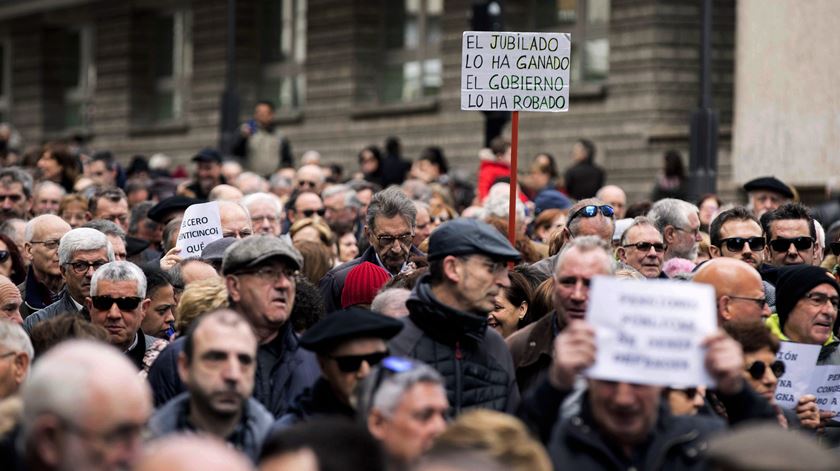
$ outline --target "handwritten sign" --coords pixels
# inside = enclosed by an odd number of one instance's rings
[[[639,384],[692,386],[713,384],[704,366],[705,353],[701,341],[716,330],[716,313],[713,288],[709,285],[663,280],[622,280],[606,277],[596,277],[592,281],[586,318],[596,329],[597,354],[596,362],[587,374],[590,378]]]
[[[190,205],[186,210],[181,224],[176,246],[181,249],[180,254],[182,258],[193,258],[200,257],[205,245],[222,237],[219,208],[216,202]]]
[[[463,32],[462,45],[461,110],[561,112],[569,109],[569,83],[571,59],[571,38],[570,33]]]
[[[783,361],[785,365],[785,374],[778,379],[775,397],[777,404],[781,407],[787,409],[795,409],[798,401],[801,396],[808,393],[816,362],[822,346],[788,342],[781,342],[780,350],[777,354],[777,359]]]
[[[840,366],[836,365],[815,366],[813,372],[808,390],[812,392],[816,397],[816,401],[818,408],[822,411],[831,411],[836,413],[840,413]]]

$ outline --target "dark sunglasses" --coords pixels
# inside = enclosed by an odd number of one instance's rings
[[[764,376],[768,366],[777,378],[782,377],[785,372],[785,366],[784,362],[780,360],[775,360],[772,364],[768,365],[764,362],[758,361],[753,362],[747,369],[751,377],[756,380],[761,380]]]
[[[2,263],[9,259],[10,255],[10,252],[5,250],[1,251],[0,252],[0,263]]]
[[[840,241],[836,242],[831,242],[830,245],[831,252],[836,256],[840,256]]]
[[[614,210],[611,206],[607,205],[603,205],[599,206],[595,205],[588,205],[581,208],[574,213],[569,217],[567,222],[567,226],[569,226],[571,221],[578,216],[588,218],[594,217],[598,214],[599,210],[603,216],[608,218],[614,216]]]
[[[367,362],[370,367],[378,365],[385,358],[389,355],[387,351],[383,352],[377,352],[365,355],[353,355],[332,357],[336,362],[340,371],[347,373],[355,373],[361,368],[362,362]]]
[[[784,252],[788,251],[791,244],[793,244],[798,251],[810,249],[814,243],[814,239],[810,237],[799,237],[795,238],[778,238],[769,242],[772,249],[777,252]]]
[[[692,400],[696,397],[699,392],[697,387],[687,387],[689,388],[679,389],[683,394],[685,394],[688,400]]]
[[[736,237],[722,239],[717,247],[721,248],[725,245],[728,250],[732,252],[738,252],[742,250],[745,244],[749,245],[750,250],[755,251],[759,251],[764,249],[766,245],[766,239],[763,237],[757,236],[748,238]]]
[[[316,210],[312,209],[302,210],[301,212],[304,216],[305,217],[309,218],[316,214],[322,218],[325,214],[326,209],[325,208],[321,208]]]
[[[121,311],[130,311],[136,309],[142,300],[140,297],[126,297],[114,298],[110,296],[92,296],[92,305],[98,310],[103,311],[110,310],[113,304],[116,303],[118,307]]]
[[[621,247],[625,248],[634,247],[639,250],[643,252],[649,252],[652,247],[657,253],[661,253],[665,251],[666,247],[663,243],[638,242],[634,244],[626,244]]]

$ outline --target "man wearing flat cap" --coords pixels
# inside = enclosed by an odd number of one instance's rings
[[[345,310],[337,311],[321,320],[304,333],[300,340],[301,347],[316,353],[321,371],[321,376],[312,387],[298,397],[290,412],[279,420],[274,428],[283,428],[318,417],[327,416],[339,416],[353,419],[355,412],[350,401],[357,383],[368,376],[372,368],[388,355],[386,341],[395,336],[403,327],[402,321],[364,309],[350,308]]]
[[[415,358],[435,368],[444,378],[451,411],[453,416],[468,408],[480,407],[506,412],[514,411],[520,399],[511,355],[502,338],[495,330],[487,328],[487,317],[494,307],[495,298],[500,290],[510,285],[506,262],[520,260],[520,255],[498,231],[485,223],[470,219],[456,219],[440,226],[431,235],[429,241],[429,273],[419,280],[407,302],[409,315],[405,320],[405,328],[390,343],[391,352],[397,355]]]
[[[793,199],[794,195],[789,186],[773,176],[762,177],[756,178],[744,184],[743,188],[748,196],[748,202],[747,207],[752,211],[756,218],[760,218],[765,212],[774,210],[783,204],[789,202]]]
[[[257,353],[253,396],[277,418],[285,414],[293,399],[313,384],[319,375],[316,359],[313,354],[300,348],[299,342],[288,319],[295,301],[295,274],[302,266],[302,256],[289,242],[272,236],[252,236],[233,243],[225,252],[221,268],[229,295],[230,308],[248,320],[257,337],[259,345]],[[149,380],[153,390],[156,405],[161,405],[182,391],[183,386],[177,376],[177,355],[183,348],[183,342],[178,339],[160,355],[150,371]]]

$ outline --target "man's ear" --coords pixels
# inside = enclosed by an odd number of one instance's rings
[[[443,261],[443,273],[445,278],[450,281],[454,283],[458,283],[461,279],[461,275],[458,268],[457,258],[454,256],[446,256]]]
[[[85,298],[84,303],[89,312],[92,312],[92,298],[89,296]]]
[[[239,282],[238,278],[234,275],[227,275],[225,278],[225,284],[231,300],[238,303],[241,299],[241,294],[239,288]]]
[[[664,228],[663,233],[663,240],[668,246],[672,245],[675,239],[675,234],[676,230],[674,226],[669,225]]]
[[[626,263],[626,249],[623,247],[618,247],[616,250],[616,256],[621,262]]]
[[[368,431],[378,440],[384,440],[387,430],[385,417],[377,409],[373,409],[369,414],[367,420]]]
[[[189,362],[187,358],[185,352],[181,351],[178,356],[177,361],[177,368],[178,374],[180,379],[183,384],[187,384],[189,376]]]
[[[142,315],[141,322],[143,317],[144,319],[146,315],[148,310],[151,303],[151,299],[147,298],[141,302],[140,307],[140,311]]]
[[[14,361],[14,369],[13,378],[16,384],[21,385],[27,376],[29,369],[31,358],[26,354],[20,352],[15,354]]]
[[[718,298],[717,302],[717,306],[719,317],[726,321],[732,320],[733,316],[728,310],[728,307],[731,300],[729,296],[725,295]]]
[[[722,253],[720,248],[716,246],[710,244],[709,248],[710,254],[712,258],[717,258],[722,257]]]
[[[37,417],[31,427],[32,432],[34,453],[36,453],[44,464],[51,468],[57,468],[62,464],[63,456],[62,450],[63,446],[62,434],[60,430],[61,426],[57,416],[50,414],[45,414]]]

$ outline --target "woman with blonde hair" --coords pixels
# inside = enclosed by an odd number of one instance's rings
[[[228,294],[223,278],[211,278],[192,282],[184,289],[175,312],[175,328],[178,336],[183,335],[193,321],[205,313],[218,309],[229,307]]]
[[[304,218],[296,221],[290,226],[289,233],[293,243],[306,240],[321,243],[330,250],[334,242],[333,233],[327,224],[319,218]]]

